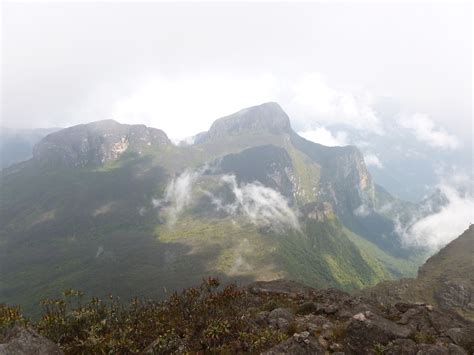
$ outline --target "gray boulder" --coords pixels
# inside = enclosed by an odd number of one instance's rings
[[[29,328],[25,328],[18,326],[16,326],[8,331],[4,339],[4,343],[0,345],[0,355],[59,355],[63,353],[57,345],[50,340],[40,335],[35,331]]]

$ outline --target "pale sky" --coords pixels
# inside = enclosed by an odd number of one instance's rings
[[[123,123],[142,123],[162,129],[173,139],[180,139],[208,129],[213,120],[245,107],[276,100],[289,114],[296,130],[325,135],[323,126],[333,123],[346,123],[357,129],[386,134],[395,123],[414,132],[421,141],[454,149],[460,144],[472,143],[472,10],[469,4],[415,4],[245,3],[238,4],[196,3],[6,3],[2,4],[1,126],[21,128],[65,126],[111,118]]]

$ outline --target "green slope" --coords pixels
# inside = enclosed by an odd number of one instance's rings
[[[381,280],[412,275],[417,263],[413,255],[398,253],[394,242],[387,244],[382,236],[383,228],[390,228],[389,224],[379,223],[379,231],[370,235],[358,234],[345,222],[349,214],[359,223],[365,222],[351,215],[353,209],[361,203],[370,203],[373,187],[360,155],[354,147],[334,149],[303,141],[290,131],[274,132],[273,128],[257,132],[249,130],[236,119],[231,136],[214,129],[212,138],[184,148],[167,143],[165,134],[153,130],[143,137],[158,134],[158,143],[148,144],[136,134],[128,142],[120,134],[132,129],[137,133],[147,129],[143,126],[129,128],[109,121],[96,124],[103,130],[112,125],[120,143],[138,141],[136,146],[131,145],[120,157],[100,164],[73,165],[76,154],[96,161],[102,158],[75,149],[58,131],[59,143],[52,136],[42,147],[42,155],[52,150],[54,159],[47,157],[46,164],[37,159],[14,166],[0,173],[0,302],[21,304],[28,311],[34,309],[41,298],[57,296],[64,288],[74,288],[103,297],[111,292],[121,297],[142,296],[164,297],[171,292],[195,284],[204,276],[215,275],[225,280],[250,281],[288,277],[319,287],[332,286],[350,290],[372,285]],[[217,210],[204,190],[230,203],[234,200],[230,189],[219,182],[223,174],[234,174],[239,185],[257,182],[288,202],[288,206],[298,217],[300,230],[257,225],[243,215]],[[171,181],[182,173],[194,169],[201,171],[189,195],[193,196],[192,203],[184,208],[173,225],[161,208],[154,206],[153,201],[163,200]],[[79,132],[87,132],[87,138],[95,133],[89,126],[81,126]],[[279,129],[288,129],[284,115],[277,113],[281,117]],[[113,136],[95,137],[92,142],[101,142]],[[332,206],[334,211],[320,211],[321,206]],[[380,216],[374,215],[375,222],[386,221]],[[65,161],[66,165],[50,165],[58,161]],[[363,227],[377,224],[369,220]],[[267,124],[268,118],[265,113],[262,123]],[[82,142],[81,135],[71,140]],[[93,151],[103,153],[100,145]],[[73,129],[68,131],[68,137],[75,133]],[[106,144],[115,147],[113,140]]]

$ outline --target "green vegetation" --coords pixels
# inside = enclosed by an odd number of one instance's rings
[[[269,226],[256,226],[242,216],[232,216],[216,209],[209,200],[205,205],[202,190],[215,192],[221,188],[218,175],[209,174],[200,177],[193,191],[193,204],[184,210],[174,225],[167,223],[165,211],[154,207],[151,199],[162,199],[170,180],[185,170],[218,163],[232,152],[240,156],[229,160],[229,173],[237,175],[245,182],[257,181],[276,190],[285,197],[295,210],[309,202],[321,203],[320,175],[328,168],[324,161],[332,161],[332,150],[323,149],[324,159],[314,160],[322,147],[316,146],[310,156],[292,143],[291,133],[273,134],[266,131],[218,137],[201,144],[185,147],[169,144],[132,146],[117,160],[100,165],[72,168],[61,166],[45,166],[33,161],[2,171],[0,189],[0,253],[0,301],[22,305],[26,314],[37,316],[37,306],[41,298],[52,297],[65,288],[79,288],[90,294],[105,297],[109,292],[127,300],[133,295],[162,298],[195,283],[204,275],[213,274],[226,281],[246,282],[287,277],[318,287],[332,286],[350,290],[372,285],[381,280],[413,274],[416,261],[397,258],[366,240],[365,235],[355,235],[344,228],[335,215],[320,223],[300,215],[302,231],[284,230],[276,232]],[[353,186],[344,186],[350,193]],[[348,191],[333,191],[342,195]],[[340,154],[336,148],[334,157]]]
[[[124,305],[119,299],[111,296],[104,300],[94,297],[87,301],[81,292],[73,290],[64,291],[63,297],[58,299],[49,299],[42,301],[43,313],[38,321],[32,322],[22,316],[18,308],[0,304],[0,340],[6,330],[16,324],[24,325],[29,324],[41,334],[58,344],[65,353],[78,354],[143,353],[170,353],[178,351],[182,353],[201,351],[211,353],[259,352],[281,342],[288,337],[289,332],[259,326],[250,320],[268,303],[268,298],[264,296],[257,300],[232,283],[219,288],[219,280],[209,277],[198,287],[189,288],[180,293],[174,293],[167,300],[160,302],[142,299],[133,299],[128,305]]]

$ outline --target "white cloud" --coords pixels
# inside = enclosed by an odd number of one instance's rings
[[[327,129],[323,127],[319,127],[315,129],[298,132],[299,135],[313,142],[321,144],[327,146],[331,147],[336,146],[345,146],[349,144],[347,141],[347,133],[343,132],[344,131],[339,131],[334,135]]]
[[[467,177],[463,175],[455,174],[449,180],[445,180],[440,183],[438,187],[440,191],[446,198],[448,202],[436,212],[418,220],[406,230],[401,232],[405,244],[426,248],[430,250],[438,250],[456,238],[474,222],[474,207],[473,182]]]
[[[217,197],[210,192],[205,190],[199,191],[210,197],[216,209],[224,211],[231,215],[241,215],[249,219],[251,223],[261,226],[266,226],[278,231],[288,227],[300,230],[298,218],[294,211],[290,208],[286,199],[279,192],[258,183],[253,183],[238,185],[234,175],[225,175],[220,178],[220,182],[229,186],[234,196],[235,201],[231,203],[227,203]],[[182,212],[188,207],[193,204],[193,189],[197,181],[206,168],[202,168],[198,170],[187,170],[169,182],[162,199],[153,199],[152,203],[155,208],[159,208],[167,218],[168,225],[174,225]]]
[[[362,204],[352,212],[359,217],[366,217],[370,215],[371,214],[371,210],[370,209],[367,205],[363,204]]]
[[[278,231],[288,227],[298,230],[300,230],[298,218],[294,211],[290,208],[286,199],[278,192],[270,188],[263,186],[258,183],[249,183],[238,186],[235,176],[231,175],[226,175],[221,178],[221,181],[230,187],[236,200],[230,204],[226,204],[221,200],[211,195],[216,208],[221,209],[232,215],[243,215],[256,225],[270,227]]]
[[[433,147],[451,149],[455,149],[460,146],[460,142],[455,136],[448,133],[441,127],[437,128],[432,120],[425,114],[416,113],[410,116],[401,116],[398,122],[401,127],[411,130],[412,132],[418,140],[427,144]]]
[[[192,203],[192,190],[193,186],[201,174],[199,171],[186,170],[176,178],[172,179],[166,189],[164,198],[160,200],[158,199],[153,199],[152,204],[156,207],[164,207],[164,211],[168,212],[168,223],[172,225],[174,224],[182,211]]]
[[[373,154],[366,154],[364,157],[365,164],[368,166],[373,166],[378,168],[381,169],[383,168],[383,165],[377,155]]]
[[[300,78],[291,89],[291,99],[289,100],[288,109],[290,116],[294,118],[298,124],[304,128],[311,127],[316,123],[333,124],[345,124],[358,129],[362,129],[379,134],[383,132],[380,121],[376,114],[374,107],[374,96],[365,90],[354,90],[335,88],[328,85],[320,73],[308,73]]]
[[[256,105],[266,102],[276,100],[278,87],[275,77],[269,74],[265,74],[249,77],[224,74],[209,74],[183,76],[171,79],[160,76],[149,77],[137,85],[130,95],[124,97],[116,102],[113,109],[112,117],[121,122],[146,124],[163,130],[175,141],[179,141],[208,129],[215,119],[240,110],[245,107]]]

